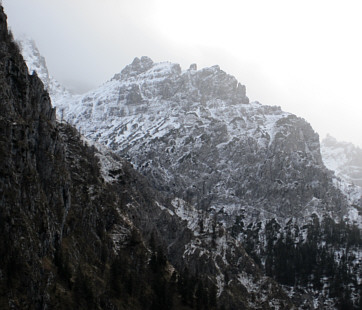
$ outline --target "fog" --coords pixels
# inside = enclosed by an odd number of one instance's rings
[[[168,61],[180,63],[184,70],[192,63],[197,63],[199,68],[217,64],[225,71],[235,76],[241,83],[246,85],[249,98],[268,105],[279,105],[284,110],[305,118],[322,137],[328,133],[340,140],[349,141],[362,147],[362,95],[360,90],[362,81],[362,43],[361,38],[362,20],[360,16],[362,4],[354,0],[334,1],[249,0],[245,1],[184,0],[180,1],[150,0],[2,0],[9,24],[16,37],[24,33],[35,40],[41,52],[45,56],[50,73],[67,87],[77,92],[83,92],[103,83],[128,64],[136,57],[147,55],[155,61]]]

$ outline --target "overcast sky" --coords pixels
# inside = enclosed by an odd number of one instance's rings
[[[81,91],[88,90],[101,84],[120,71],[136,57],[147,55],[155,61],[169,61],[179,63],[185,70],[192,63],[197,63],[199,68],[217,64],[225,71],[235,76],[241,83],[246,85],[249,98],[268,105],[279,105],[284,110],[305,118],[323,138],[328,133],[340,140],[350,141],[362,148],[362,1],[356,0],[272,0],[184,0],[180,1],[166,0],[3,0],[3,5],[8,16],[8,22],[15,35],[26,34],[35,40],[41,52],[45,56],[50,73],[67,87]]]

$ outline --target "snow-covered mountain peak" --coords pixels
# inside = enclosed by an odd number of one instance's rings
[[[131,64],[127,65],[122,71],[114,76],[112,80],[124,80],[134,81],[138,79],[143,79],[148,78],[150,79],[166,77],[172,75],[178,75],[181,73],[181,69],[180,65],[167,62],[154,63],[151,58],[146,56],[142,56],[141,58],[136,57]]]
[[[194,64],[187,70],[181,70],[180,66],[169,62],[155,63],[148,58],[137,59],[114,78],[97,89],[75,98],[68,105],[65,114],[70,122],[76,125],[86,136],[103,144],[130,160],[144,174],[149,176],[157,188],[169,192],[203,209],[225,210],[232,218],[234,213],[238,213],[241,205],[245,207],[252,218],[270,216],[284,217],[304,215],[303,207],[316,197],[321,197],[319,187],[325,179],[319,146],[319,137],[305,121],[276,107],[265,106],[257,102],[249,103],[244,86],[217,66],[198,70]],[[326,193],[332,184],[326,184],[320,206],[325,205]],[[329,208],[337,210],[340,204],[333,200]],[[283,200],[275,193],[283,193]]]
[[[256,102],[249,103],[245,87],[218,66],[197,70],[196,64],[192,64],[188,70],[181,70],[180,65],[168,62],[156,63],[146,56],[136,59],[112,79],[98,88],[83,95],[63,98],[52,97],[54,103],[69,122],[81,129],[85,136],[107,146],[119,154],[126,157],[160,189],[174,194],[193,204],[198,203],[216,210],[223,209],[231,214],[239,212],[235,206],[242,205],[253,215],[267,214],[279,217],[303,216],[303,207],[317,197],[321,202],[319,209],[328,204],[328,208],[337,212],[341,205],[337,191],[332,199],[328,193],[333,183],[325,184],[321,195],[320,184],[325,183],[326,172],[322,163],[318,136],[306,121],[275,107],[266,106]],[[283,192],[283,200],[279,198],[278,192]]]

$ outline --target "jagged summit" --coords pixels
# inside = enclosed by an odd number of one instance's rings
[[[190,65],[189,69],[190,71],[193,70],[197,70],[197,65],[198,64],[194,63]]]
[[[197,70],[197,64],[191,64],[188,70],[182,71],[180,65],[168,62],[154,63],[148,56],[137,57],[119,73],[115,74],[113,78],[95,90],[82,95],[73,95],[49,74],[45,59],[40,53],[34,41],[26,37],[22,37],[18,41],[30,72],[36,71],[52,98],[52,102],[57,108],[59,118],[65,113],[69,114],[69,118],[78,113],[80,109],[75,107],[79,101],[84,102],[85,98],[95,97],[102,93],[113,93],[112,98],[107,96],[106,102],[116,102],[119,107],[125,99],[127,104],[146,103],[162,100],[180,102],[181,106],[185,101],[206,104],[219,100],[231,105],[244,104],[249,104],[245,86],[239,83],[236,78],[222,71],[218,65]],[[111,107],[112,112],[117,107]],[[102,105],[102,100],[97,104]]]
[[[140,58],[135,58],[133,62],[127,66],[119,73],[114,76],[112,80],[120,81],[120,83],[134,84],[138,84],[138,88],[143,87],[149,88],[153,86],[161,88],[158,93],[151,93],[147,96],[146,90],[144,93],[150,100],[151,95],[155,95],[162,99],[170,99],[178,93],[182,92],[186,95],[190,91],[190,87],[194,89],[191,100],[196,100],[200,102],[204,102],[211,99],[227,100],[231,104],[249,103],[249,99],[246,96],[246,91],[245,86],[240,84],[234,77],[223,72],[218,65],[211,67],[197,70],[197,64],[192,64],[188,70],[182,72],[181,65],[168,62],[155,63],[148,57],[144,56]]]

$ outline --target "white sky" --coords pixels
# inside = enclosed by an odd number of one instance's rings
[[[3,0],[3,5],[8,16],[9,25],[16,35],[24,33],[34,38],[41,52],[45,56],[50,73],[69,88],[85,90],[98,86],[118,72],[136,57],[147,55],[155,61],[169,61],[179,63],[185,70],[192,63],[197,63],[199,68],[217,64],[225,71],[235,76],[241,83],[246,85],[249,98],[268,105],[279,105],[286,111],[291,112],[306,119],[323,138],[327,132],[340,140],[349,141],[362,147],[362,1],[358,0],[225,0],[221,1],[207,0]]]

